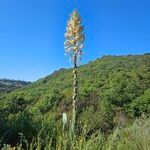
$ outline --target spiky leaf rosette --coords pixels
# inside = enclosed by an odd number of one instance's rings
[[[84,42],[85,37],[84,36],[84,29],[82,25],[82,21],[77,10],[74,10],[71,15],[69,21],[68,20],[65,36],[66,40],[64,44],[65,46],[65,50],[66,54],[68,54],[71,58],[71,60],[73,60],[73,56],[76,55],[76,58],[80,60],[82,53],[83,53],[82,50],[84,46],[83,44]]]

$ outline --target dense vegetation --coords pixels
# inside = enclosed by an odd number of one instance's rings
[[[78,114],[78,119],[77,123],[78,129],[74,149],[94,149],[92,150],[101,149],[122,149],[137,149],[146,150],[148,149],[150,134],[150,123],[149,119],[150,107],[150,54],[145,54],[143,55],[113,56],[104,56],[101,58],[91,62],[86,65],[83,65],[78,68],[79,74]],[[69,146],[67,127],[65,132],[62,132],[62,112],[66,112],[70,121],[71,113],[72,77],[72,69],[61,69],[48,76],[37,81],[28,86],[3,95],[0,98],[0,144],[5,148],[9,146],[4,146],[4,144],[10,144],[11,146],[15,146],[20,143],[19,147],[34,149],[35,147],[40,149],[44,148],[49,149],[70,149]]]
[[[16,89],[30,84],[30,82],[27,82],[19,80],[14,80],[4,79],[0,79],[0,93],[2,93],[6,92],[7,93],[12,91]]]

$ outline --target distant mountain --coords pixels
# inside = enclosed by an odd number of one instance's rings
[[[29,82],[18,80],[2,79],[0,79],[0,93],[4,93],[2,92],[6,93],[10,92],[16,89],[30,84],[32,82]]]

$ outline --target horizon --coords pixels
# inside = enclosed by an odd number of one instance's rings
[[[150,24],[149,17],[150,10],[149,9],[150,2],[148,0],[144,0],[141,2],[137,2],[136,0],[120,2],[119,0],[114,1],[110,0],[105,1],[101,0],[95,0],[91,2],[88,0],[84,2],[75,1],[71,2],[68,1],[64,2],[56,0],[55,1],[51,0],[43,2],[40,0],[35,1],[31,0],[26,0],[25,2],[17,0],[13,1],[6,0],[0,2],[0,48],[1,52],[0,59],[0,79],[4,78],[9,79],[28,81],[35,81],[48,75],[61,68],[72,68],[69,58],[64,56],[64,35],[66,28],[67,21],[74,8],[78,10],[85,27],[85,44],[84,53],[82,60],[82,64],[86,64],[91,61],[101,57],[104,55],[114,55],[118,56],[123,55],[141,55],[145,53],[150,53],[150,47],[149,43],[150,39],[150,32],[149,28]]]
[[[0,78],[0,80],[9,80],[20,81],[31,82],[32,83],[44,78],[51,75],[56,71],[58,71],[62,69],[72,69],[72,67],[66,68],[62,68],[64,67],[60,68],[59,68],[46,75],[42,77],[40,77],[36,80],[31,81],[29,80],[14,79],[12,78],[13,79],[7,78]],[[80,66],[79,64],[79,67],[83,65],[86,65],[92,61],[96,61],[98,59],[102,59],[100,58],[107,56],[105,57],[109,56],[116,57],[129,56],[144,55],[150,55],[150,53],[144,53],[142,54],[133,54],[119,55],[103,55],[100,57],[96,58],[93,60],[89,60],[87,63],[83,64],[83,62]]]

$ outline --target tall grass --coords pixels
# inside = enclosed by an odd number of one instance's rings
[[[137,120],[133,123],[134,124],[123,129],[122,128],[118,129],[120,128],[115,129],[115,130],[112,135],[110,135],[109,139],[106,144],[106,149],[109,150],[150,150],[150,118],[146,119],[147,118],[141,118]]]
[[[98,131],[90,136],[91,137],[87,137],[84,132],[80,135],[76,135],[73,144],[69,136],[70,136],[68,131],[65,131],[62,133],[55,134],[55,133],[51,136],[47,135],[44,139],[42,135],[41,137],[41,133],[29,143],[22,137],[21,143],[16,146],[15,149],[18,150],[22,149],[33,150],[72,150],[122,150],[150,150],[150,118],[144,118],[137,119],[133,124],[128,126],[125,128],[116,128],[112,134],[108,137],[107,138],[102,134]],[[4,150],[11,150],[12,148],[8,145],[3,145],[5,146],[1,149]]]

